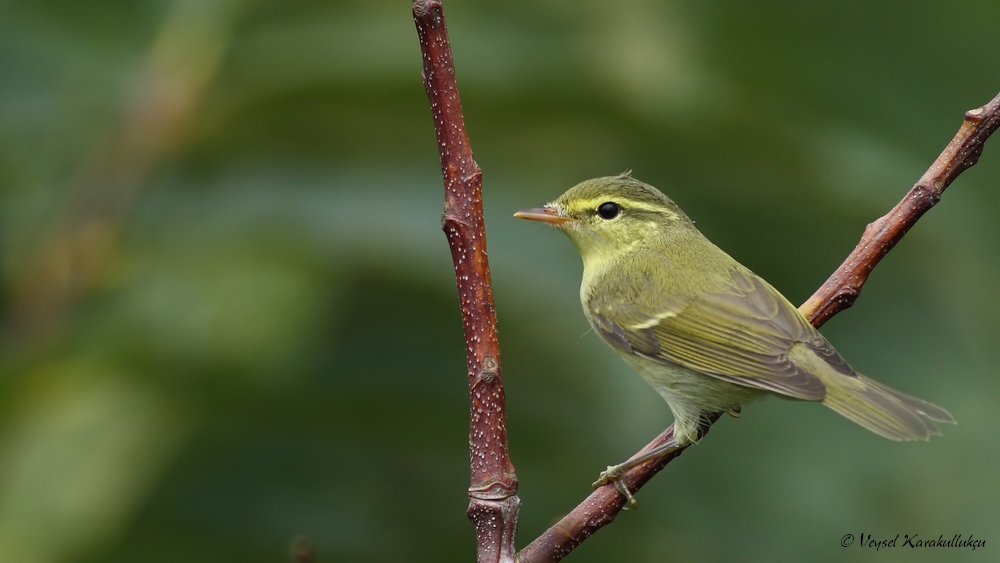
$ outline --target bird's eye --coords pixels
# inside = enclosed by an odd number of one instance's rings
[[[614,202],[605,202],[598,207],[597,210],[598,215],[602,218],[608,220],[615,218],[620,212],[620,206]]]

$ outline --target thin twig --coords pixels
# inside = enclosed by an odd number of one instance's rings
[[[963,171],[976,163],[982,152],[985,141],[1000,125],[1000,93],[985,106],[966,113],[963,124],[954,138],[912,189],[891,211],[868,226],[856,248],[823,285],[799,310],[817,328],[834,315],[852,305],[871,271],[927,210],[936,204],[945,188]],[[557,562],[600,528],[612,522],[624,506],[625,500],[610,483],[597,489],[571,512],[518,553],[519,563]],[[636,491],[682,452],[683,448],[667,457],[630,469],[623,478],[630,491]],[[640,454],[666,442],[673,435],[672,425],[636,455]]]
[[[859,243],[842,264],[798,310],[815,326],[819,327],[837,313],[852,306],[872,270],[916,222],[919,218],[938,202],[942,193],[963,171],[976,164],[986,141],[1000,126],[1000,93],[985,106],[967,112],[962,125],[953,139],[909,192],[892,210],[867,226]]]
[[[504,393],[491,282],[487,256],[481,192],[481,171],[474,160],[464,126],[451,51],[441,3],[437,0],[414,0],[412,6],[423,58],[423,79],[432,111],[445,187],[445,203],[442,225],[450,245],[464,324],[471,404],[470,441],[471,482],[468,515],[476,531],[479,563],[513,562],[515,550],[514,545],[520,501],[516,494],[517,482],[507,445]]]

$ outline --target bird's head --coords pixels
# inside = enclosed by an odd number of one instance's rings
[[[596,261],[602,262],[611,257],[633,249],[654,237],[668,237],[673,233],[694,229],[694,225],[678,206],[654,187],[634,179],[626,173],[618,176],[596,178],[582,182],[571,188],[558,198],[542,207],[517,211],[515,217],[549,223],[564,232],[578,248],[586,264]]]

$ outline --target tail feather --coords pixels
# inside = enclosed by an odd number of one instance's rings
[[[943,408],[903,393],[875,381],[864,376],[858,376],[865,382],[878,388],[921,415],[934,421],[954,424],[956,422],[952,415]]]
[[[953,417],[945,410],[937,406],[892,389],[866,377],[858,375],[850,385],[827,386],[827,394],[822,402],[833,410],[862,426],[882,436],[896,441],[928,440],[931,435],[941,435],[933,421],[951,423],[955,422]]]

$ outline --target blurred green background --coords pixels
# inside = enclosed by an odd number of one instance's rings
[[[443,190],[409,3],[404,1],[148,0],[21,0],[0,5],[0,562],[283,562],[295,534],[311,537],[319,561],[468,561],[474,557],[473,533],[466,517],[468,403],[461,326],[447,244],[439,226]],[[866,224],[897,202],[952,137],[964,113],[1000,92],[999,3],[994,0],[912,3],[883,0],[823,2],[511,0],[445,1],[469,133],[484,175],[487,224],[507,389],[510,443],[523,501],[518,546],[523,546],[583,498],[600,470],[637,450],[671,421],[667,405],[588,331],[578,300],[580,258],[560,233],[511,218],[512,211],[552,199],[579,180],[628,170],[674,197],[710,238],[799,303],[809,296],[853,247]],[[876,271],[856,306],[832,320],[823,331],[861,372],[950,409],[960,423],[929,443],[892,444],[816,405],[773,400],[750,406],[739,421],[728,418],[638,495],[640,510],[624,514],[570,556],[571,561],[985,561],[1000,558],[1000,410],[1000,298],[1000,140],[996,140]],[[844,534],[973,536],[988,543],[978,550],[840,547]]]

